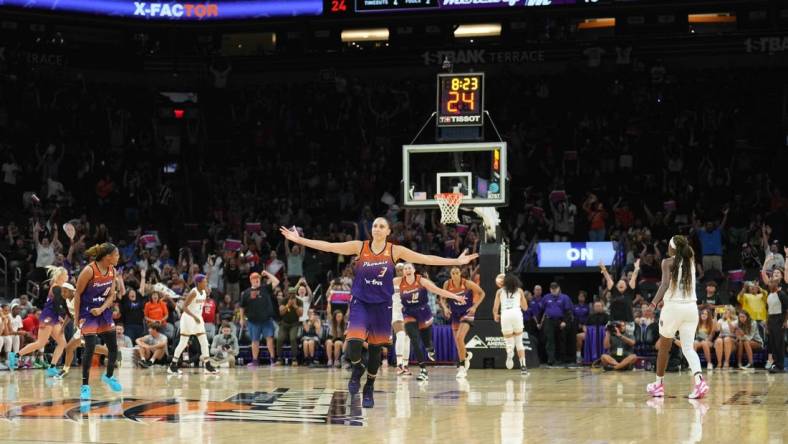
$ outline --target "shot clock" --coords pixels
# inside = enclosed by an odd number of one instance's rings
[[[484,98],[484,73],[451,73],[451,74],[438,74],[437,103],[437,127],[483,126]]]

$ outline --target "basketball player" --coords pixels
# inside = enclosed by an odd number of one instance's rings
[[[432,344],[432,329],[433,317],[430,309],[428,291],[445,298],[456,300],[460,303],[464,303],[464,296],[459,296],[438,287],[428,279],[416,274],[414,266],[407,262],[403,269],[403,277],[394,278],[394,288],[399,290],[403,311],[406,332],[415,348],[420,370],[417,380],[425,382],[429,379],[425,364],[424,353],[419,342],[419,336],[427,352],[427,356],[430,361],[435,361],[434,350]]]
[[[404,325],[404,320],[402,310],[402,302],[400,298],[399,288],[395,283],[392,304],[392,330],[396,338],[395,347],[395,351],[397,362],[397,375],[409,376],[412,375],[408,367],[410,355],[410,339],[405,332]],[[402,277],[404,263],[397,263],[395,267],[395,274],[397,278]]]
[[[199,273],[193,277],[196,285],[189,293],[184,303],[183,313],[181,314],[180,325],[180,339],[178,344],[175,349],[171,363],[168,369],[168,374],[181,374],[178,363],[182,353],[187,347],[189,343],[190,336],[197,336],[200,345],[201,353],[201,360],[204,364],[204,372],[210,374],[217,374],[218,372],[213,366],[210,360],[210,351],[206,335],[205,326],[202,316],[203,306],[207,297],[207,280],[205,275]]]
[[[513,361],[514,349],[517,350],[522,376],[528,375],[525,358],[525,351],[522,340],[524,327],[523,318],[523,311],[529,307],[518,278],[512,274],[499,274],[496,278],[496,284],[499,289],[496,293],[493,308],[493,315],[495,322],[500,322],[506,345],[506,369],[513,369]]]
[[[348,324],[346,339],[347,353],[352,365],[352,374],[347,388],[352,397],[359,393],[361,376],[366,372],[368,377],[363,388],[362,405],[366,409],[374,406],[374,382],[381,363],[381,347],[390,343],[391,328],[393,284],[395,263],[399,260],[430,265],[441,266],[464,265],[475,259],[479,255],[464,252],[456,259],[445,258],[417,253],[405,247],[389,243],[387,239],[391,232],[389,223],[385,218],[379,217],[373,221],[371,233],[373,240],[340,242],[336,243],[307,239],[300,236],[295,227],[288,229],[284,227],[280,228],[282,235],[291,242],[322,251],[345,255],[358,255],[351,292],[352,297],[349,309]],[[365,339],[368,343],[369,357],[366,367],[362,361],[362,350]]]
[[[24,347],[17,353],[9,352],[8,361],[10,370],[16,370],[18,359],[26,355],[42,349],[48,344],[50,336],[56,341],[57,345],[53,353],[51,363],[46,365],[46,377],[54,377],[58,375],[58,371],[55,366],[58,362],[66,346],[66,342],[63,331],[64,323],[67,317],[66,300],[73,298],[75,288],[67,282],[68,278],[68,272],[64,267],[49,266],[47,269],[51,286],[43,309],[39,318],[40,324],[36,341]]]
[[[700,361],[693,344],[699,317],[696,303],[694,253],[686,238],[678,234],[670,240],[667,258],[662,261],[662,281],[651,305],[656,308],[664,296],[664,306],[660,314],[659,325],[660,337],[657,344],[658,352],[656,373],[657,377],[655,382],[647,385],[647,392],[654,397],[664,397],[664,384],[663,380],[673,339],[678,330],[681,340],[682,351],[691,368],[694,387],[688,399],[699,399],[704,397],[709,390],[709,386],[702,376]]]
[[[452,328],[459,358],[457,377],[461,379],[466,377],[473,354],[465,349],[465,338],[473,322],[476,310],[485,297],[485,291],[474,282],[463,278],[459,267],[452,267],[451,272],[451,278],[444,283],[443,288],[456,295],[466,297],[464,304],[452,299],[448,307],[444,298],[439,298],[439,302],[447,318],[451,319]]]
[[[72,335],[65,348],[64,367],[60,369],[55,377],[57,379],[62,379],[69,373],[76,349],[85,343],[81,336],[79,328],[75,326]],[[75,298],[71,298],[66,300],[68,311],[72,319],[76,319],[74,305]],[[108,355],[108,351],[105,345],[96,345],[95,354],[106,356]]]
[[[81,331],[85,344],[82,360],[82,385],[79,397],[83,400],[89,400],[91,396],[91,388],[89,384],[90,371],[97,342],[100,336],[108,351],[107,367],[106,374],[100,379],[114,392],[122,392],[122,386],[113,375],[116,363],[118,350],[111,308],[115,298],[115,268],[120,256],[117,247],[110,242],[94,245],[84,253],[89,257],[95,258],[81,272],[77,281],[74,309],[75,315],[75,324]]]

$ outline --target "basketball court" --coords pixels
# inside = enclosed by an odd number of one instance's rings
[[[96,385],[92,402],[80,405],[78,374],[73,374],[59,382],[46,384],[43,371],[4,372],[0,377],[2,392],[0,442],[90,442],[113,443],[146,442],[247,442],[258,438],[283,442],[388,442],[392,443],[449,441],[504,443],[537,442],[639,442],[656,438],[665,443],[726,442],[780,443],[788,439],[788,396],[784,377],[736,371],[710,373],[711,392],[707,399],[691,402],[685,397],[690,388],[688,374],[667,374],[667,399],[650,399],[643,387],[654,379],[651,372],[606,373],[587,369],[535,369],[525,378],[515,370],[471,370],[466,381],[457,381],[453,367],[432,367],[429,382],[419,383],[413,378],[396,378],[394,368],[387,368],[378,380],[375,409],[361,409],[358,401],[348,402],[346,388],[349,371],[281,367],[257,369],[222,369],[217,377],[186,369],[182,377],[166,377],[163,367],[148,370],[121,368],[117,374],[124,386],[124,397],[114,397],[102,386]]]

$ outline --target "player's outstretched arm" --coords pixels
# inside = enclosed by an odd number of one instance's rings
[[[426,255],[415,252],[403,246],[395,245],[392,252],[396,260],[402,260],[413,263],[436,266],[457,266],[466,265],[477,258],[478,254],[469,254],[466,249],[461,255],[454,259],[441,257],[432,255]]]
[[[422,286],[430,292],[444,298],[457,300],[461,303],[465,302],[465,296],[457,296],[457,295],[437,286],[433,282],[428,279],[422,277],[420,280]]]
[[[281,234],[290,242],[296,243],[304,246],[310,248],[326,252],[345,255],[357,255],[361,250],[363,243],[357,240],[345,242],[330,242],[308,239],[300,236],[295,228],[289,229],[284,227],[280,227]]]

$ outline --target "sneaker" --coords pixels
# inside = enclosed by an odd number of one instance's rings
[[[80,391],[80,399],[83,400],[89,400],[91,397],[91,387],[88,385],[82,385]]]
[[[467,351],[466,354],[466,358],[464,362],[464,366],[466,370],[466,371],[470,368],[472,357],[473,359],[473,353],[469,351]]]
[[[750,369],[751,367],[751,363],[748,362],[746,365],[739,365],[739,367],[738,368],[742,370]]]
[[[253,361],[247,364],[247,368],[258,368],[259,366],[258,362],[257,362],[253,360]]]
[[[52,378],[56,377],[59,373],[58,369],[55,367],[48,367],[46,370],[46,377]]]
[[[664,383],[659,383],[653,382],[655,383],[648,384],[647,387],[647,393],[653,397],[664,397]]]
[[[409,366],[407,365],[403,365],[404,372],[403,375],[406,376],[412,376],[412,372],[409,370]]]
[[[139,366],[144,369],[150,368],[149,367],[153,364],[146,360],[140,360],[139,362]]]
[[[173,361],[169,366],[167,372],[168,374],[175,375],[181,375],[182,373],[177,363],[178,362]]]
[[[771,361],[767,361],[764,366],[765,371],[766,370],[770,370],[773,366],[774,368],[774,363]]]
[[[53,378],[62,380],[68,374],[69,370],[68,368],[64,367],[58,371],[58,374]]]
[[[529,374],[529,372],[526,366],[521,366],[521,376],[528,376]]]
[[[507,369],[510,370],[513,368],[513,359],[514,353],[511,351],[507,351],[505,364]]]
[[[707,371],[712,371],[714,369],[713,364],[709,362],[708,364],[707,362]]]
[[[605,372],[609,372],[614,370],[614,367],[609,365],[605,365],[603,368]]]
[[[326,365],[327,368],[332,368],[334,365],[333,361],[329,360]]]
[[[351,377],[348,383],[348,391],[351,396],[358,394],[361,385],[360,380],[367,367],[360,363],[353,366],[352,371]]]
[[[767,371],[771,374],[775,374],[782,373],[785,371],[775,366],[773,366]]]
[[[6,364],[0,363],[0,371],[2,371],[9,370],[8,366],[4,365]]]
[[[418,377],[417,375],[417,380],[420,381],[427,381],[429,380],[429,376],[426,368],[421,368]]]
[[[705,380],[706,379],[701,378],[700,382],[695,384],[693,390],[688,397],[690,399],[701,399],[707,394],[710,389],[708,385]]]
[[[427,350],[427,355],[428,359],[432,362],[435,362],[436,360],[436,355],[434,349],[429,349],[431,350]]]
[[[112,391],[117,393],[122,391],[122,387],[118,380],[113,376],[114,377],[108,377],[106,374],[102,376],[101,380],[106,384],[107,384]]]
[[[397,366],[396,373],[399,376],[401,376],[405,374],[405,369],[403,365],[401,364]]]
[[[372,381],[368,378],[363,388],[362,401],[362,408],[374,408],[374,378]]]
[[[33,363],[33,368],[38,369],[42,369],[46,368],[46,363],[40,359],[38,358],[36,358]]]
[[[18,362],[18,354],[14,352],[9,352],[8,355],[8,366],[10,370],[14,370],[17,368]]]
[[[218,374],[218,371],[214,367],[210,361],[205,361],[204,368],[204,372],[207,374]]]
[[[465,379],[467,376],[467,369],[463,366],[459,366],[458,369],[456,376],[456,379]]]

